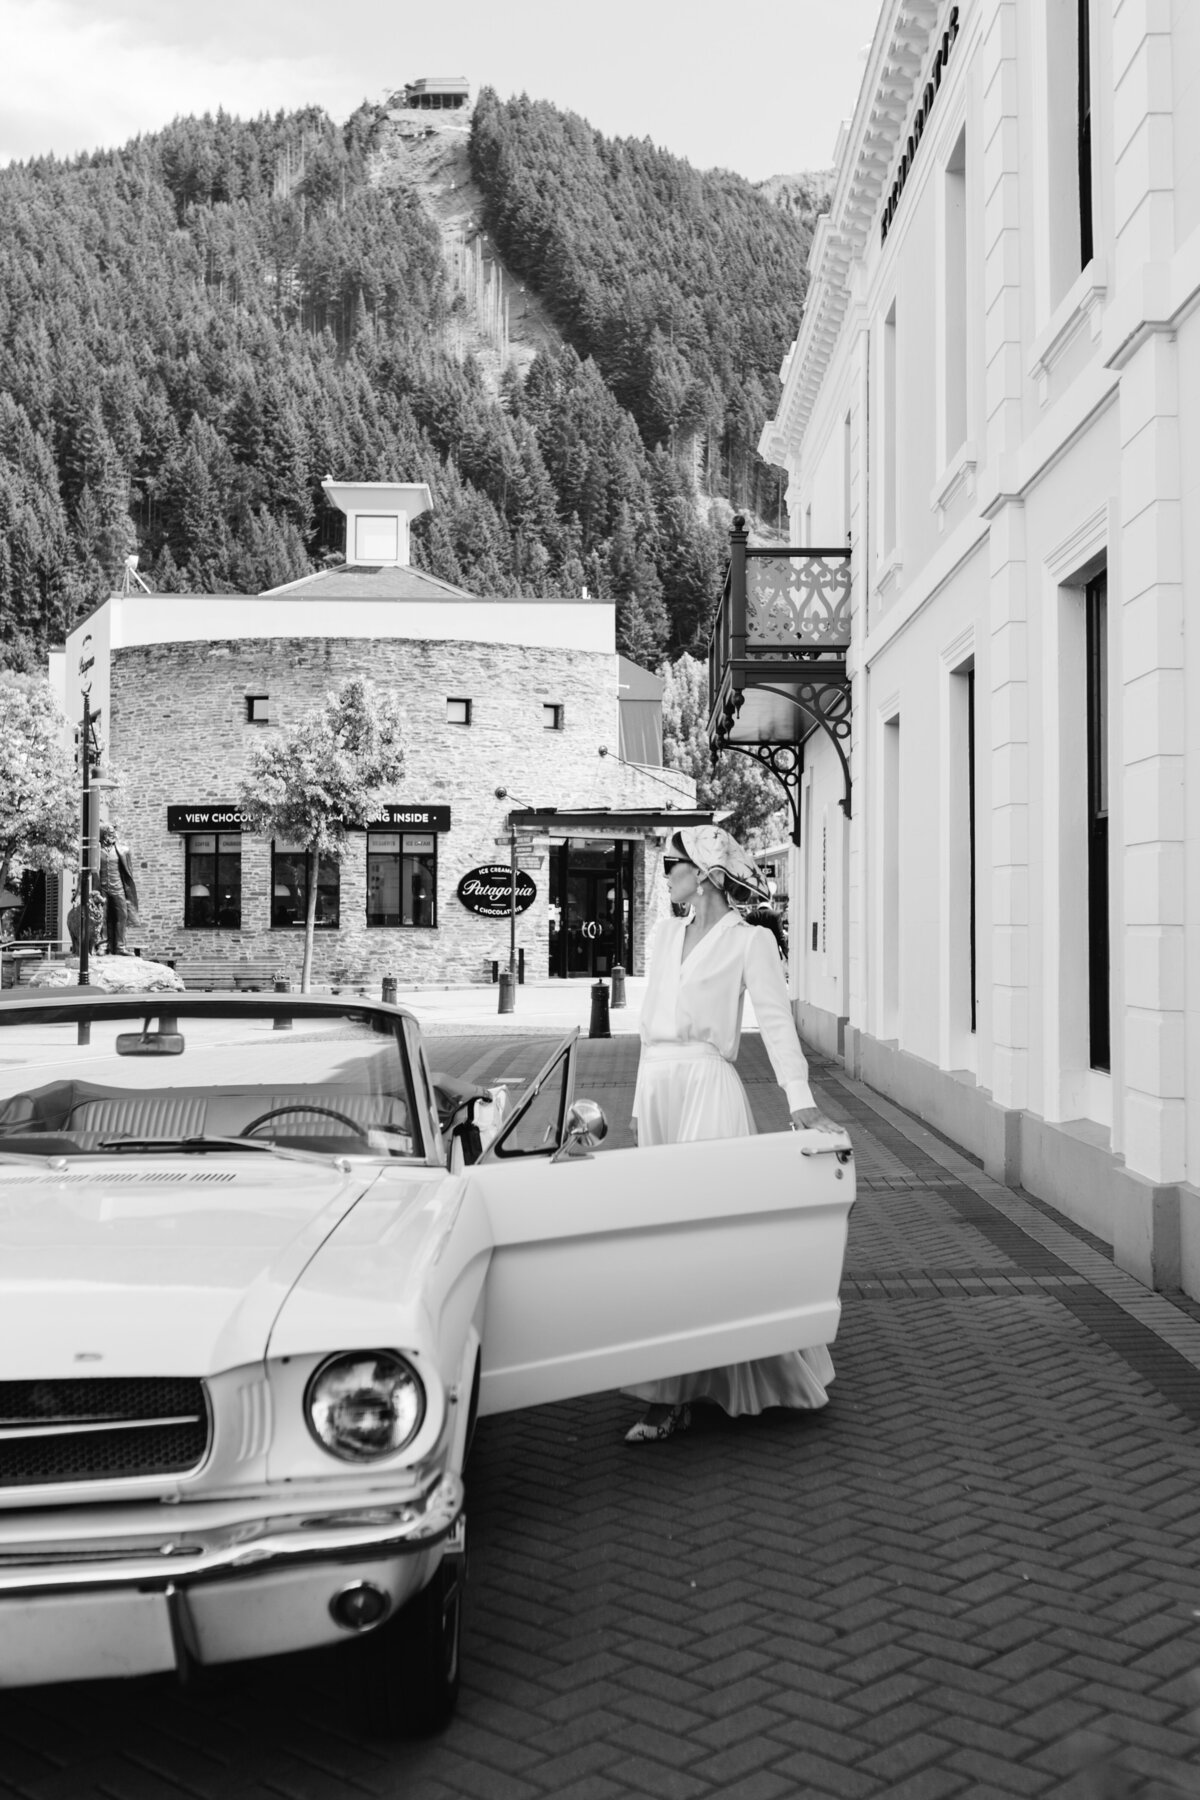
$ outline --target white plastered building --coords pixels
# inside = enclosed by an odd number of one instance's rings
[[[819,732],[805,746],[804,836],[792,877],[799,1021],[812,1039],[981,1158],[990,1172],[1039,1196],[1114,1246],[1116,1261],[1148,1282],[1200,1292],[1200,606],[1200,5],[1184,0],[884,0],[854,116],[839,138],[834,198],[813,239],[807,306],[760,449],[786,469],[793,542],[852,548],[850,817],[839,760]]]

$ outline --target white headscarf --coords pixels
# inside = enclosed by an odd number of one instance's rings
[[[770,898],[769,890],[764,872],[727,831],[714,824],[681,828],[672,834],[668,846],[668,854],[675,853],[693,863],[701,874],[732,901]]]

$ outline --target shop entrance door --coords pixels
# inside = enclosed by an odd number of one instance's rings
[[[568,839],[552,850],[550,874],[551,923],[549,971],[553,975],[565,978],[607,976],[618,959],[630,971],[633,939],[633,844],[630,840],[590,839]]]

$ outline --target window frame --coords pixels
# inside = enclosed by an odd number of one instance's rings
[[[563,703],[542,702],[543,727],[545,730],[562,731],[564,727],[565,714]],[[547,714],[553,715],[547,720]]]
[[[270,929],[285,931],[303,930],[306,924],[308,867],[305,847],[290,847],[272,838],[271,845],[270,911]],[[300,916],[293,920],[280,920],[276,918],[278,874],[278,860],[282,857],[294,862],[297,857],[302,859],[303,885],[300,891]],[[314,922],[314,931],[323,932],[340,930],[340,859],[327,854],[318,857],[317,872],[318,910],[322,888],[328,889],[332,886],[336,898],[333,919],[317,917]],[[321,881],[322,865],[328,870],[331,864],[335,874],[335,882]]]
[[[438,927],[438,872],[439,834],[435,832],[409,832],[383,827],[369,827],[366,834],[366,925],[369,930],[437,931]],[[403,915],[404,865],[406,859],[422,863],[431,885],[429,921],[406,920]],[[398,892],[401,903],[399,915],[372,913],[372,859],[393,859],[397,866]],[[372,838],[399,838],[399,848],[395,850],[373,850]],[[432,842],[432,851],[408,850],[405,846],[408,838],[429,838]]]
[[[267,694],[245,694],[246,710],[246,723],[258,726],[270,725],[273,721],[269,710],[271,697]],[[260,714],[256,712],[256,706],[261,703],[268,710]]]
[[[473,704],[471,698],[458,697],[447,697],[446,702],[447,713],[446,718],[447,725],[457,728],[467,728],[472,724],[473,714]],[[449,709],[453,706],[461,706],[464,710],[464,718],[451,718]]]
[[[184,929],[200,931],[237,930],[242,929],[242,833],[191,832],[184,835]],[[214,901],[214,889],[219,889],[221,859],[237,855],[236,918],[221,920],[216,903],[212,909],[213,915],[211,921],[199,921],[194,917],[192,890],[202,875],[208,887],[207,900]],[[195,845],[197,839],[212,839],[213,850],[196,850]],[[222,846],[222,840],[236,841],[236,850]],[[197,868],[198,860],[209,866]]]
[[[1107,567],[1088,580],[1084,590],[1085,622],[1087,803],[1087,844],[1088,1028],[1089,1064],[1092,1069],[1111,1074],[1111,904],[1109,874],[1110,715],[1108,692],[1109,629]]]

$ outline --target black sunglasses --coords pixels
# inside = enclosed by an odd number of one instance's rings
[[[679,866],[692,866],[687,858],[679,857],[664,857],[663,862],[663,870],[664,874],[668,874],[675,868]]]

